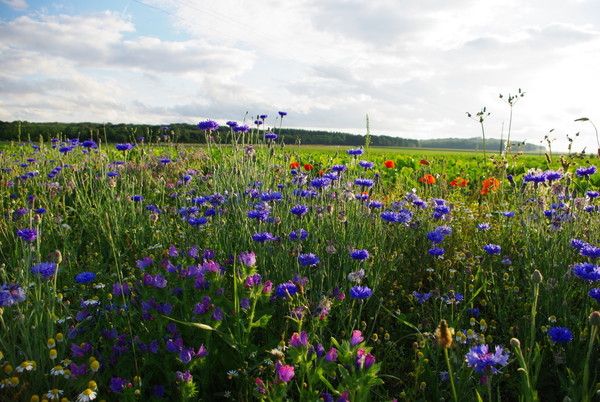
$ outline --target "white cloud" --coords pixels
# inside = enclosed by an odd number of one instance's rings
[[[11,8],[18,11],[22,11],[27,9],[28,5],[26,1],[24,0],[0,0],[1,3],[5,4]]]

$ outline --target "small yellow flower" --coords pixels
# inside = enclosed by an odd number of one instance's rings
[[[7,374],[11,374],[13,370],[13,368],[10,364],[6,364],[4,367],[4,372]]]
[[[55,348],[56,344],[56,343],[55,339],[51,338],[50,337],[47,341],[47,346],[50,350],[51,349]]]
[[[40,401],[40,397],[36,394],[35,394],[31,396],[30,401],[31,402],[38,402]]]
[[[99,361],[95,360],[90,364],[90,369],[95,373],[99,370],[100,366],[100,365]]]
[[[97,390],[97,383],[93,380],[92,380],[88,382],[88,388],[94,390],[94,391]]]
[[[60,332],[56,334],[56,341],[60,343],[61,341],[62,343],[64,339],[64,335]]]
[[[19,378],[17,377],[11,377],[9,380],[9,385],[13,387],[16,387],[20,382]]]
[[[57,357],[57,350],[55,349],[51,349],[49,352],[49,357],[51,360],[55,360]]]

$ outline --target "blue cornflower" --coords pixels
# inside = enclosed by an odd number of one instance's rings
[[[308,211],[308,206],[300,204],[298,204],[291,208],[290,211],[293,214],[298,216],[302,216],[306,214]]]
[[[235,126],[233,127],[233,131],[237,133],[246,133],[250,131],[250,127],[247,125],[242,125],[240,126]]]
[[[0,307],[7,307],[22,302],[26,299],[25,289],[18,284],[14,283],[7,283],[2,285],[0,289]]]
[[[554,181],[559,180],[562,178],[562,173],[557,171],[552,171],[551,169],[550,171],[546,171],[545,174],[546,180],[550,181]]]
[[[358,163],[360,167],[367,169],[370,169],[374,167],[376,165],[372,162],[366,161],[361,161]]]
[[[144,197],[140,195],[132,195],[130,199],[135,202],[140,202],[144,200]]]
[[[548,335],[551,340],[556,343],[567,343],[573,341],[573,335],[570,329],[563,327],[551,327],[548,331]]]
[[[357,185],[363,187],[370,187],[374,185],[374,184],[373,180],[369,179],[362,178],[358,178],[356,179],[355,180],[355,185]]]
[[[262,233],[257,233],[252,235],[252,239],[257,242],[263,242],[275,240],[274,236],[270,233],[269,232],[266,232]]]
[[[119,172],[117,171],[108,171],[107,174],[108,177],[114,177],[119,175]]]
[[[305,229],[301,228],[302,229],[299,229],[290,233],[289,235],[289,239],[292,241],[303,240],[307,238],[309,234]]]
[[[487,244],[482,248],[486,251],[488,255],[493,255],[500,254],[501,252],[501,248],[499,245],[491,244]]]
[[[589,296],[596,300],[596,301],[600,303],[600,288],[594,288],[589,291]]]
[[[418,303],[421,304],[428,300],[428,299],[432,297],[432,293],[431,292],[425,293],[418,292],[414,292],[413,291],[412,296],[416,298]]]
[[[352,298],[360,300],[366,299],[370,297],[373,293],[373,292],[369,287],[363,286],[355,286],[351,288],[349,293]]]
[[[86,271],[79,274],[75,277],[75,281],[78,283],[86,284],[94,281],[96,277],[96,273],[88,272]]]
[[[91,140],[87,140],[80,144],[84,147],[87,148],[97,148],[97,144],[93,140],[89,139]]]
[[[123,152],[131,150],[133,148],[132,144],[128,143],[121,143],[123,144],[118,144],[116,145],[116,149],[119,151],[123,151]]]
[[[347,152],[348,155],[356,156],[361,155],[365,152],[364,151],[363,149],[349,149]]]
[[[31,267],[31,273],[36,274],[40,275],[43,279],[49,279],[55,275],[57,269],[57,265],[55,263],[51,262],[43,262]]]
[[[595,166],[591,165],[589,167],[585,168],[586,167],[581,167],[576,170],[576,174],[581,177],[588,177],[591,175],[596,173],[597,172],[597,168]]]
[[[511,211],[503,211],[501,214],[506,217],[507,217],[511,218],[515,216],[515,213]]]
[[[437,244],[441,243],[444,239],[444,234],[436,230],[429,232],[426,236],[432,243]]]
[[[331,168],[332,171],[340,173],[345,172],[347,169],[348,168],[344,165],[333,165]]]
[[[37,231],[34,229],[28,228],[24,228],[26,229],[19,229],[16,231],[16,235],[21,238],[25,241],[30,242],[34,242],[37,237]]]
[[[469,367],[474,367],[476,373],[485,374],[492,374],[501,373],[496,366],[505,367],[508,363],[509,355],[509,351],[505,350],[501,346],[496,346],[494,354],[489,352],[489,347],[487,344],[483,344],[472,347],[469,352],[465,356],[465,360]]]
[[[587,243],[580,239],[571,239],[570,244],[573,247],[578,250],[581,250]]]
[[[587,190],[586,195],[591,199],[597,198],[600,194],[598,191],[588,191]]]
[[[588,244],[585,244],[580,250],[580,255],[591,258],[599,258],[600,256],[600,248],[592,246]]]
[[[367,205],[368,207],[374,209],[378,208],[382,208],[383,207],[383,203],[381,201],[373,200],[372,200],[367,203]]]
[[[580,278],[587,281],[592,282],[600,280],[600,266],[589,263],[580,263],[582,264],[577,264],[573,266],[573,273]]]
[[[267,210],[251,210],[247,212],[247,217],[251,219],[256,219],[262,221],[266,220],[269,216],[270,212]]]
[[[430,255],[435,256],[441,256],[445,254],[445,250],[442,248],[436,247],[434,247],[430,249],[429,248],[428,252]]]
[[[443,225],[441,226],[436,227],[435,231],[442,233],[445,236],[451,235],[453,230],[452,227],[445,225]]]
[[[301,254],[298,256],[298,260],[301,266],[313,266],[317,265],[320,261],[319,256],[318,258],[315,254],[309,253],[307,254]]]
[[[200,122],[196,125],[200,128],[198,129],[208,131],[218,130],[219,126],[217,122],[212,120],[205,120],[207,121]]]
[[[527,173],[523,178],[524,182],[531,182],[536,183],[536,184],[545,182],[547,178],[546,174],[542,172],[543,173]]]
[[[359,261],[363,261],[367,259],[369,256],[369,252],[365,249],[361,249],[363,250],[355,250],[350,253],[350,257],[354,259]]]
[[[288,295],[293,296],[296,292],[297,294],[298,289],[296,285],[290,281],[289,282],[278,285],[275,292],[277,296],[284,298],[287,298]]]
[[[331,179],[324,177],[320,177],[313,179],[311,182],[311,186],[315,188],[324,188],[328,187],[331,183]]]

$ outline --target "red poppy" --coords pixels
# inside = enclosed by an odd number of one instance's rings
[[[499,188],[500,184],[499,180],[493,177],[491,177],[483,181],[482,185],[481,194],[484,195]]]
[[[455,187],[466,187],[469,182],[470,181],[463,178],[459,177],[457,178],[456,178],[450,182],[450,186]]]
[[[391,160],[388,160],[384,162],[385,167],[390,168],[394,168],[395,166],[395,162]]]
[[[319,176],[323,176],[326,172],[326,170],[321,170],[317,173]]]
[[[430,164],[430,162],[425,159],[422,159],[418,162],[422,165],[425,165],[429,166]]]
[[[307,171],[313,170],[314,168],[314,166],[310,164],[308,164],[308,163],[304,165],[304,169]]]
[[[299,167],[300,166],[299,162],[295,161],[295,162],[290,163],[290,167],[291,169],[295,169]]]
[[[433,175],[429,174],[425,174],[422,178],[419,179],[420,182],[427,184],[432,184],[436,183],[436,179]]]

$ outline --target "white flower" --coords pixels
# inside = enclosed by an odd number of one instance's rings
[[[56,399],[56,400],[60,399],[60,398],[64,391],[54,388],[56,389],[49,390],[46,395],[46,397],[50,400]]]
[[[92,390],[88,388],[79,394],[76,400],[76,402],[86,402],[94,400],[96,397],[96,392]]]

